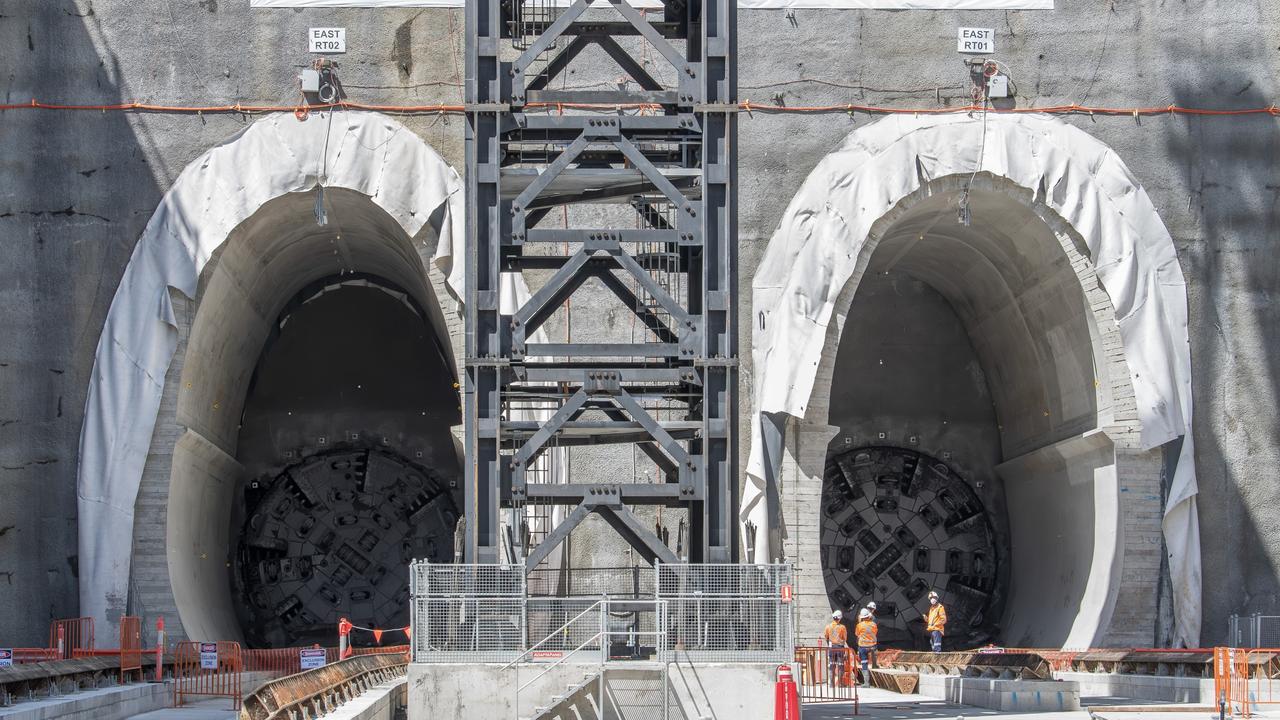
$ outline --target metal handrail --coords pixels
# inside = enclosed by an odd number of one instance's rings
[[[585,615],[598,607],[603,603],[607,603],[607,599],[602,599],[596,601],[574,617],[564,623],[549,634],[542,640],[527,649],[501,669],[506,670],[522,661],[526,656],[535,651],[551,639],[566,629],[572,624]]]

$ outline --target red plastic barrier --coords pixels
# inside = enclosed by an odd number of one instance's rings
[[[50,627],[49,647],[58,651],[58,656],[62,659],[69,659],[73,657],[73,651],[78,649],[85,650],[91,650],[95,647],[94,628],[94,621],[92,617],[79,617],[75,618],[54,620]]]
[[[141,680],[142,658],[143,651],[141,639],[141,618],[136,616],[122,616],[120,620],[120,640],[119,653],[120,681],[122,685],[127,681],[130,673],[136,672]]]
[[[174,664],[174,707],[181,707],[187,696],[210,696],[232,698],[234,710],[240,710],[242,697],[242,675],[244,667],[241,648],[237,642],[220,641],[215,643],[181,642],[177,645]]]
[[[56,648],[13,648],[13,660],[15,664],[33,663],[51,661],[60,659]]]

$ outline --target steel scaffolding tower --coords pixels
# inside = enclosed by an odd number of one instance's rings
[[[637,8],[621,0],[558,2],[554,0],[468,0],[466,80],[467,234],[465,376],[466,509],[465,560],[482,563],[502,561],[501,509],[511,511],[512,553],[533,569],[589,514],[598,513],[650,562],[681,560],[630,508],[643,505],[688,508],[689,534],[685,553],[690,562],[737,562],[737,498],[736,35],[736,0],[663,0],[659,8]],[[637,317],[643,337],[630,343],[538,342],[537,331],[584,283],[594,280],[610,291]],[[635,444],[660,470],[656,483],[538,482],[538,469],[555,448],[608,443]],[[504,272],[549,271],[550,277],[515,311],[501,306]],[[605,89],[573,89],[565,80],[575,63],[588,69],[574,78],[599,77],[610,58],[624,75]],[[538,537],[524,526],[528,507],[571,507]],[[600,206],[628,208],[625,222]]]

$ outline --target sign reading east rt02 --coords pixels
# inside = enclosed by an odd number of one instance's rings
[[[995,50],[994,43],[994,28],[985,28],[962,27],[957,30],[957,51],[966,54],[994,54]]]
[[[310,28],[308,33],[309,53],[345,53],[345,28]]]

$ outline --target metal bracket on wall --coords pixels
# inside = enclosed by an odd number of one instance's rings
[[[501,512],[507,509],[519,537],[516,552],[529,568],[536,566],[589,514],[598,513],[649,562],[679,560],[630,509],[637,506],[685,507],[689,512],[688,561],[733,563],[738,559],[736,418],[738,378],[736,215],[736,0],[664,0],[662,10],[638,11],[622,0],[609,0],[608,8],[577,0],[565,8],[550,0],[475,0],[467,3],[466,168],[468,194],[465,358],[466,562],[499,561]],[[635,314],[642,337],[626,343],[533,342],[537,332],[591,279]],[[554,449],[591,444],[634,444],[655,464],[657,477],[637,483],[547,482]],[[501,274],[551,270],[550,277],[513,313],[499,305]],[[634,213],[630,227],[579,227],[575,221],[585,203],[612,204]],[[625,76],[586,90],[560,81],[579,68],[576,79],[601,75],[600,64],[613,62]],[[544,513],[539,527],[530,529],[531,507],[573,507],[568,513]],[[541,227],[552,209],[564,208],[564,228]]]

